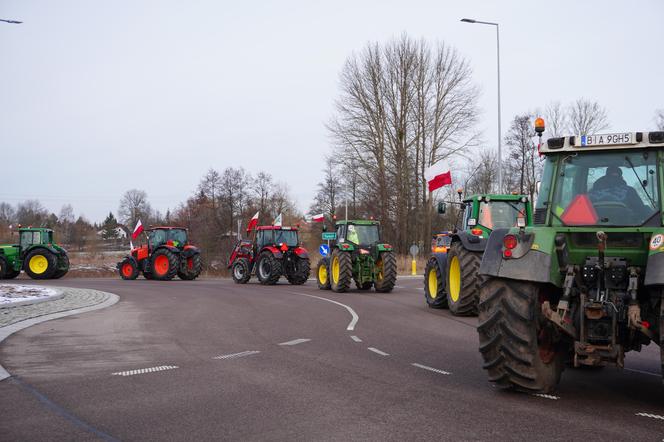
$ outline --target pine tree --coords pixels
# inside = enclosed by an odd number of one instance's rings
[[[118,235],[117,230],[118,224],[117,220],[110,211],[109,214],[104,221],[102,228],[102,239],[106,240],[110,240],[117,239]]]

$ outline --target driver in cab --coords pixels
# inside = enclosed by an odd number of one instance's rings
[[[648,213],[648,209],[643,203],[635,189],[626,183],[622,176],[622,171],[619,167],[613,166],[607,167],[605,175],[597,180],[593,185],[592,189],[588,194],[593,204],[597,203],[610,202],[618,203],[640,215]]]

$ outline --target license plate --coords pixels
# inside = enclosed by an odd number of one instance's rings
[[[613,134],[584,135],[578,138],[575,144],[577,147],[598,146],[627,145],[637,144],[635,133],[615,133]]]

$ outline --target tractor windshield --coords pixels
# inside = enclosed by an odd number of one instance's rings
[[[659,212],[660,208],[656,153],[644,151],[615,151],[611,152],[563,156],[559,166],[551,209],[554,224],[559,224],[571,226],[578,225],[641,226]]]
[[[186,230],[182,229],[172,229],[168,231],[167,239],[173,242],[174,246],[180,247],[186,244],[187,240],[187,234]]]
[[[371,245],[379,243],[380,241],[378,225],[358,225],[348,224],[346,235],[346,240],[357,245]]]
[[[517,217],[526,218],[526,210],[525,203],[518,201],[492,201],[486,202],[484,201],[480,203],[479,211],[478,224],[492,230],[499,228],[508,228],[517,226]]]
[[[298,245],[298,238],[297,231],[293,230],[274,230],[274,243],[278,245],[283,243],[290,247],[294,247]]]

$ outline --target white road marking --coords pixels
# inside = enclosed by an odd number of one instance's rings
[[[637,373],[654,376],[658,377],[662,376],[658,373],[652,372],[635,369],[625,368],[623,368],[624,370]]]
[[[165,366],[161,366],[139,369],[131,370],[119,372],[112,373],[111,375],[116,376],[129,376],[148,373],[157,372],[167,370],[176,369],[180,367],[176,366],[171,366],[167,365]]]
[[[284,346],[291,346],[311,341],[311,339],[299,338],[301,339],[297,339],[285,342],[279,344],[277,345]]]
[[[358,342],[362,342],[362,341],[358,336],[352,335],[349,337],[354,341],[360,343]]]
[[[368,347],[368,351],[369,350],[382,356],[389,356],[389,354],[378,349],[373,347]]]
[[[355,311],[350,307],[346,305],[336,301],[322,297],[295,292],[290,292],[290,293],[302,296],[319,299],[325,301],[341,306],[348,310],[352,317],[351,321],[348,325],[346,329],[348,331],[353,331],[359,319],[359,317]]]
[[[451,373],[444,370],[442,370],[431,367],[417,363],[413,363],[410,365],[423,369],[445,375],[450,375]]]
[[[647,413],[639,412],[641,413],[637,413],[634,415],[639,416],[646,417],[660,420],[664,420],[664,416]]]
[[[558,400],[561,398],[557,396],[540,393],[535,393],[537,394],[531,394],[534,396],[548,399],[553,400]]]
[[[223,355],[213,357],[213,359],[222,360],[229,359],[233,359],[248,356],[260,353],[260,351],[245,351],[243,352],[238,353]]]

